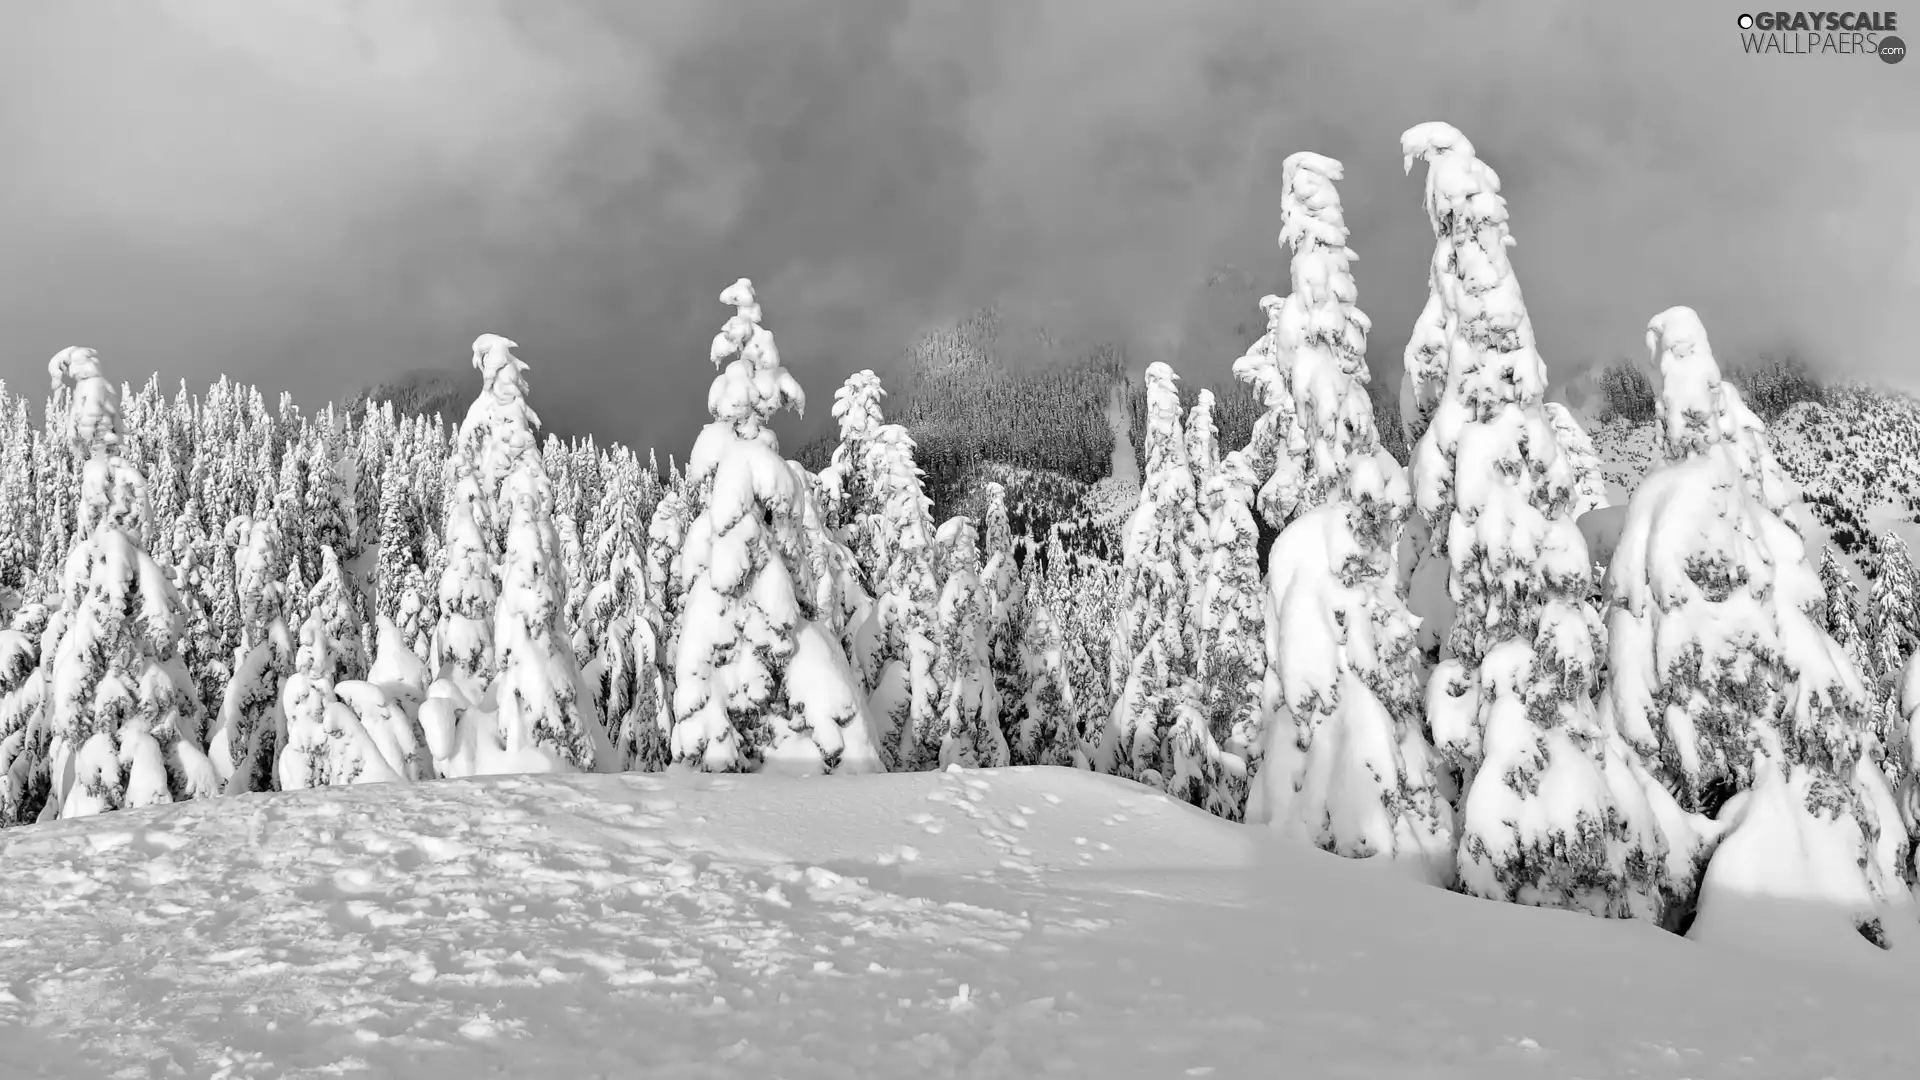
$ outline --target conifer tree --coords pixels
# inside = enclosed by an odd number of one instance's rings
[[[1830,544],[1824,547],[1818,573],[1825,604],[1824,608],[1823,629],[1848,655],[1857,669],[1866,674],[1865,655],[1861,647],[1859,588],[1841,562],[1834,546]]]
[[[147,552],[143,542],[151,522],[145,482],[137,463],[122,457],[123,434],[118,394],[102,375],[95,351],[76,347],[63,350],[48,365],[54,381],[71,389],[66,441],[83,474],[75,533],[80,538],[67,558],[58,630],[48,651],[51,789],[47,815],[66,818],[214,794],[218,784],[202,748],[204,715],[178,651],[185,615],[171,580]]]
[[[937,679],[936,614],[940,591],[935,555],[935,535],[921,471],[914,461],[914,443],[902,426],[889,424],[875,430],[867,443],[867,463],[876,511],[867,533],[875,565],[876,599],[862,635],[861,664],[869,691],[869,711],[878,726],[882,750],[890,768],[910,771],[937,767],[943,734],[940,724],[941,687]]]
[[[1094,763],[1100,771],[1139,780],[1223,816],[1237,815],[1245,763],[1222,750],[1208,727],[1196,665],[1199,635],[1192,618],[1200,573],[1198,552],[1201,524],[1182,426],[1176,375],[1162,362],[1146,369],[1149,409],[1142,497],[1127,525],[1120,591],[1131,602],[1117,613],[1112,656],[1116,699],[1111,720],[1101,732]]]
[[[1025,606],[1027,625],[1021,636],[1024,696],[1018,704],[1008,741],[1010,764],[1075,767],[1079,749],[1077,713],[1066,642],[1059,625],[1045,603],[1031,603]]]
[[[550,757],[559,765],[582,771],[611,766],[612,751],[594,708],[591,692],[582,679],[563,624],[567,590],[561,541],[548,512],[553,496],[536,450],[520,458],[501,495],[508,520],[493,638],[497,651],[498,669],[490,695],[497,711],[498,736],[505,753],[514,760],[531,751]]]
[[[1424,520],[1422,560],[1433,575],[1414,585],[1445,582],[1447,605],[1414,605],[1414,613],[1439,623],[1439,662],[1427,689],[1427,712],[1434,743],[1460,777],[1458,868],[1461,889],[1473,895],[1614,917],[1676,918],[1685,901],[1692,853],[1683,843],[1670,850],[1657,788],[1593,710],[1602,622],[1588,603],[1593,569],[1573,512],[1577,476],[1560,449],[1544,404],[1546,374],[1507,251],[1512,244],[1498,178],[1460,132],[1441,122],[1410,128],[1401,139],[1406,163],[1428,161],[1425,207],[1438,242],[1433,262],[1434,294],[1444,300],[1447,368],[1444,389],[1414,452],[1411,472],[1416,506]]]
[[[584,620],[588,647],[582,674],[593,694],[597,711],[604,717],[609,739],[621,770],[659,771],[669,763],[671,726],[670,695],[662,660],[662,617],[649,595],[639,509],[619,479],[608,484],[596,517],[601,521],[592,559],[598,570],[586,604]]]
[[[1613,607],[1609,622],[1611,681],[1602,702],[1607,714],[1685,809],[1717,816],[1712,834],[1724,832],[1702,879],[1696,937],[1750,932],[1754,895],[1794,894],[1810,888],[1868,937],[1885,937],[1884,910],[1906,865],[1905,831],[1881,764],[1878,739],[1862,728],[1866,693],[1844,650],[1820,625],[1821,585],[1797,532],[1783,517],[1791,489],[1771,454],[1764,426],[1720,374],[1697,314],[1681,306],[1653,317],[1647,339],[1660,373],[1659,417],[1667,463],[1635,492],[1608,580]]]
[[[1263,590],[1257,551],[1257,532],[1252,507],[1255,498],[1254,475],[1242,452],[1228,452],[1202,492],[1208,526],[1200,610],[1198,668],[1209,729],[1222,746],[1245,759],[1258,754],[1265,718],[1261,694],[1268,663],[1264,647]]]
[[[14,613],[6,630],[0,630],[0,827],[32,823],[47,803],[52,781],[49,768],[51,733],[47,708],[48,673],[41,661],[42,644],[52,615],[46,605],[37,602],[24,605]]]
[[[279,710],[284,681],[292,672],[297,653],[285,598],[279,526],[271,516],[257,520],[236,516],[224,530],[225,546],[236,549],[235,572],[240,636],[234,654],[232,675],[223,692],[208,752],[227,794],[274,790],[274,766],[284,734],[285,720]]]
[[[831,493],[830,525],[837,529],[848,529],[851,546],[864,571],[871,577],[878,572],[867,531],[878,508],[873,504],[871,473],[868,464],[868,449],[874,433],[884,424],[880,401],[887,395],[878,376],[869,368],[855,373],[836,391],[832,413],[839,425],[839,436],[830,465],[821,475]]]
[[[710,772],[754,771],[770,765],[799,772],[870,771],[880,767],[856,677],[835,638],[802,610],[789,554],[802,546],[792,534],[802,519],[804,488],[778,452],[778,442],[768,423],[781,408],[804,409],[804,393],[783,366],[772,334],[761,324],[761,310],[749,280],[741,278],[720,296],[737,311],[715,339],[710,355],[716,367],[732,358],[708,392],[711,423],[701,432],[687,467],[693,514],[681,554],[682,606],[674,656],[673,761]]]
[[[1000,698],[992,667],[989,640],[992,596],[981,580],[977,532],[969,518],[956,517],[942,525],[937,538],[945,566],[944,582],[936,615],[938,658],[934,675],[942,690],[940,764],[979,768],[999,767],[1008,763],[1008,746],[1000,725]]]

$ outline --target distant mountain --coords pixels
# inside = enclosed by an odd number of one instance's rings
[[[404,416],[431,416],[437,414],[447,423],[458,423],[477,394],[479,382],[468,370],[414,369],[377,384],[362,388],[346,402],[350,414],[358,416],[371,409],[390,402],[397,414]]]

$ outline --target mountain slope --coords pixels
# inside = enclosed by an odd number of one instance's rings
[[[1787,474],[1802,489],[1803,499],[1791,509],[1815,558],[1829,542],[1836,545],[1859,576],[1871,557],[1873,539],[1890,530],[1920,550],[1920,399],[1893,391],[1850,386],[1828,390],[1826,402],[1795,404],[1769,425],[1775,453]],[[1659,460],[1657,429],[1654,424],[1619,421],[1599,425],[1588,416],[1586,420],[1603,463],[1611,500],[1622,504]]]
[[[671,775],[494,779],[222,799],[9,831],[0,838],[9,884],[0,901],[0,1059],[11,1075],[376,1076],[896,1077],[909,1075],[1166,1077],[1897,1076],[1905,1067],[1920,987],[1863,942],[1857,966],[1821,966],[1715,949],[1635,925],[1477,901],[1388,878],[1376,867],[1290,846],[1110,778],[1053,768],[805,780]]]

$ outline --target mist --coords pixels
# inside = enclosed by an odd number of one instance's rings
[[[819,427],[838,381],[863,366],[888,371],[912,335],[991,301],[1030,313],[1058,333],[1123,342],[1137,364],[1180,355],[1189,381],[1218,381],[1247,342],[1191,325],[1195,296],[1216,266],[1243,267],[1264,291],[1287,292],[1285,254],[1277,248],[1280,161],[1303,148],[1339,157],[1375,377],[1397,380],[1407,331],[1425,298],[1431,232],[1419,208],[1421,175],[1403,176],[1397,136],[1413,123],[1442,118],[1463,129],[1502,178],[1519,244],[1513,255],[1548,365],[1557,372],[1640,353],[1647,318],[1673,303],[1699,308],[1724,361],[1788,349],[1831,374],[1895,379],[1914,366],[1900,314],[1920,289],[1914,168],[1920,164],[1919,66],[1858,56],[1743,56],[1731,4],[1181,0],[644,0],[66,0],[6,6],[0,34],[0,379],[37,397],[47,357],[69,343],[96,346],[117,378],[203,386],[221,372],[314,405],[411,368],[463,370],[473,337],[495,331],[518,341],[547,428],[678,452],[705,420],[706,344],[729,312],[715,298],[735,277],[750,276]]]

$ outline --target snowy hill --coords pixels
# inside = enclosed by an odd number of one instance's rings
[[[1804,502],[1793,507],[1795,518],[1816,553],[1833,542],[1858,571],[1874,537],[1891,530],[1912,546],[1920,542],[1920,398],[1888,390],[1851,386],[1829,390],[1827,402],[1796,404],[1770,425],[1770,438],[1781,465],[1802,491]],[[1594,422],[1589,408],[1585,417],[1602,461],[1611,501],[1622,504],[1658,461],[1658,431],[1652,423]],[[1570,401],[1582,396],[1569,392]]]
[[[1479,901],[1390,879],[1371,866],[1280,843],[1120,780],[1054,768],[809,780],[672,775],[494,779],[217,799],[0,833],[9,886],[0,902],[0,1069],[5,1075],[861,1077],[936,1076],[1891,1076],[1900,1074],[1920,990],[1861,942],[1870,971],[1719,951],[1639,925]]]

